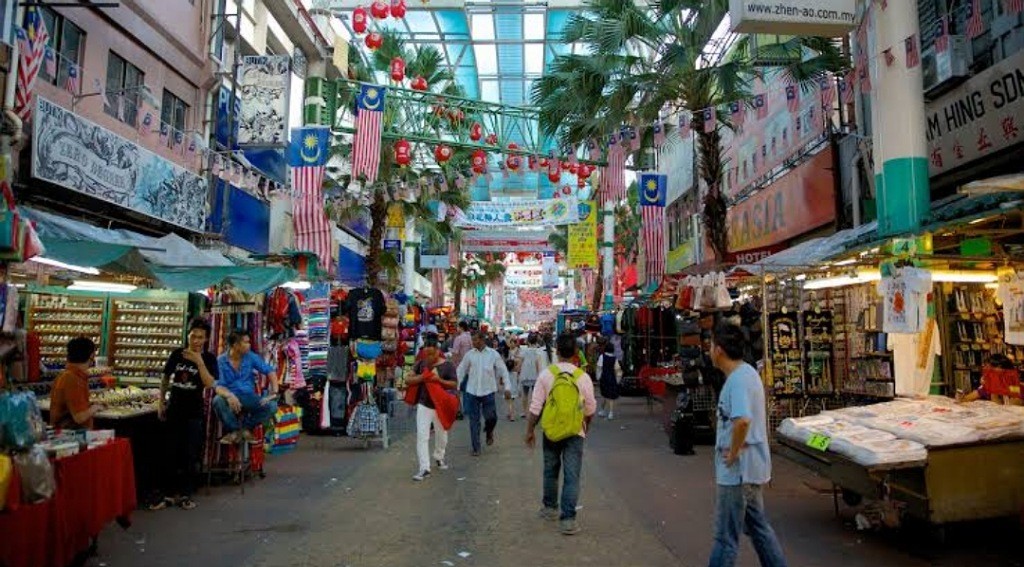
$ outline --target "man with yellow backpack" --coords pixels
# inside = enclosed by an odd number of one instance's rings
[[[535,428],[539,421],[544,433],[543,445],[544,467],[543,506],[538,515],[547,520],[560,520],[559,530],[565,535],[576,535],[581,529],[576,519],[576,509],[579,493],[584,437],[597,408],[592,379],[582,370],[570,362],[577,354],[576,337],[566,332],[557,337],[556,349],[559,360],[540,373],[533,391],[525,441],[529,448],[535,447]],[[561,471],[563,478],[561,498],[559,502],[558,476]]]

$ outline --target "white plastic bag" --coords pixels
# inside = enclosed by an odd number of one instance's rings
[[[21,478],[22,494],[26,501],[33,503],[48,499],[52,496],[55,490],[55,480],[52,466],[44,449],[40,445],[35,445],[26,452],[15,455],[13,459]]]

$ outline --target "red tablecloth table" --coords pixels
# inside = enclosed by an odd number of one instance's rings
[[[126,439],[116,439],[110,443],[54,462],[56,491],[50,500],[34,504],[22,503],[20,497],[20,479],[12,479],[5,511],[0,512],[0,567],[66,567],[76,555],[89,547],[92,538],[97,536],[105,525],[115,520],[127,522],[137,503],[131,446]]]

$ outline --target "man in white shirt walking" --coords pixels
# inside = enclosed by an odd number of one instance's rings
[[[457,368],[460,389],[463,393],[463,410],[469,418],[471,433],[472,455],[479,456],[481,451],[480,440],[480,418],[483,413],[487,446],[493,445],[494,439],[494,430],[497,420],[495,393],[498,387],[498,379],[508,381],[508,372],[504,361],[497,351],[486,346],[483,333],[477,330],[472,336],[472,350],[465,354]]]

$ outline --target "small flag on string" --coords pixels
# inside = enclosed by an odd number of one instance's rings
[[[768,105],[767,96],[765,93],[755,94],[753,101],[753,105],[756,111],[756,116],[758,120],[762,120],[768,116]]]
[[[636,151],[640,149],[642,141],[643,131],[642,127],[639,128],[635,127],[630,127],[630,145],[631,151]]]
[[[822,106],[827,109],[832,107],[835,99],[835,90],[833,87],[832,79],[830,76],[827,76],[819,78],[819,89],[821,96]]]
[[[920,60],[917,34],[913,34],[904,40],[905,46],[906,58],[905,62],[908,69],[916,67],[920,64]]]
[[[787,85],[785,89],[787,108],[790,113],[794,113],[799,111],[800,103],[798,90],[796,85]]]
[[[169,138],[169,133],[170,129],[168,123],[161,122],[160,126],[159,135],[161,143],[167,145]]]
[[[984,31],[984,22],[982,16],[981,0],[973,0],[969,7],[966,29],[966,32],[969,38],[973,39],[981,35]]]
[[[851,70],[842,81],[839,86],[841,98],[843,104],[853,104],[855,91],[855,72]]]
[[[140,116],[138,128],[140,136],[145,137],[149,136],[152,130],[154,118],[154,113],[152,109],[144,105],[143,111]]]
[[[934,42],[935,50],[938,53],[945,53],[949,48],[949,19],[947,15],[940,18],[938,23],[939,27],[939,31]]]
[[[73,95],[77,95],[80,89],[80,67],[74,63],[70,63],[69,66],[65,83],[65,90]]]
[[[1024,11],[1024,0],[1004,0],[1004,6],[1005,12],[1012,15],[1015,14],[1019,14]]]
[[[860,86],[861,93],[868,93],[872,91],[872,86],[869,69],[866,61],[863,61],[857,65],[857,80]]]
[[[716,112],[714,107],[707,107],[702,111],[703,129],[703,133],[710,133],[716,130],[717,122]]]
[[[195,138],[189,140],[187,148],[187,157],[190,159],[194,159],[196,152],[197,148],[197,144]]]
[[[737,101],[729,102],[730,115],[734,128],[739,129],[743,126],[745,115],[745,108],[741,102]]]
[[[678,124],[679,131],[679,135],[681,139],[685,139],[690,137],[690,122],[688,112],[684,112],[679,115]]]
[[[213,154],[211,158],[210,166],[211,174],[214,176],[219,176],[221,169],[221,162],[219,154]]]
[[[98,94],[103,102],[105,107],[113,107],[108,98],[106,93],[105,86],[102,81],[98,78],[94,78],[94,86]]]
[[[664,145],[665,141],[665,129],[663,124],[659,121],[654,124],[652,128],[653,134],[653,142],[655,149],[659,148]]]
[[[884,60],[887,67],[891,67],[895,61],[895,56],[892,52],[892,48],[891,47],[884,50],[883,53]]]
[[[44,63],[45,71],[48,76],[53,77],[56,75],[56,59],[53,48],[47,47],[45,51],[44,59]]]

